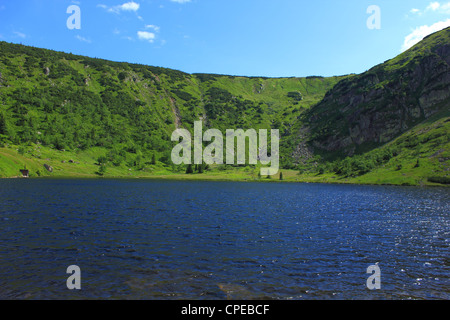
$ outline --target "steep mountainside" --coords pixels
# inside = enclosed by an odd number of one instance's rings
[[[450,108],[450,28],[429,36],[412,48],[395,58],[373,68],[362,74],[350,77],[338,83],[332,90],[328,92],[323,100],[304,115],[303,120],[309,132],[308,141],[313,150],[327,159],[335,159],[362,153],[387,143],[435,114],[448,112]]]

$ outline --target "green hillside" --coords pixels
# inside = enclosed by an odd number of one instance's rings
[[[276,181],[280,177],[259,177],[255,166],[201,166],[192,169],[197,173],[187,176],[185,167],[171,164],[170,155],[174,143],[169,140],[175,128],[193,129],[193,122],[202,119],[205,128],[280,129],[281,136],[280,149],[283,180],[290,181],[395,184],[448,184],[450,49],[450,28],[428,37],[407,52],[362,74],[337,77],[278,78],[248,77],[206,74],[189,74],[165,68],[109,61],[20,45],[0,42],[0,177],[15,177],[26,166],[32,176],[75,177],[155,177],[195,179],[252,180]]]
[[[233,128],[267,128],[275,126],[287,135],[292,124],[303,111],[322,99],[327,90],[331,89],[341,78],[298,78],[280,79],[252,78],[212,75],[191,75],[175,70],[125,63],[119,63],[0,42],[0,124],[1,144],[17,145],[38,144],[58,150],[85,150],[95,147],[104,147],[109,150],[111,162],[133,164],[134,158],[151,159],[153,155],[168,165],[171,147],[170,136],[176,127],[191,128],[194,121],[203,118],[206,126],[220,129]]]

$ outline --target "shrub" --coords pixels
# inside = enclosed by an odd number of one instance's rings
[[[429,177],[428,180],[430,182],[442,184],[450,184],[450,177],[443,177],[435,176],[433,177]]]
[[[125,72],[120,72],[118,75],[118,79],[121,81],[125,80],[127,76],[127,73]]]
[[[106,166],[102,164],[99,169],[96,173],[97,175],[102,176],[106,173],[107,169]]]
[[[294,99],[294,101],[299,101],[303,100],[303,98],[300,92],[288,92],[287,96],[292,99]]]
[[[106,163],[107,161],[107,157],[102,155],[103,156],[99,156],[97,159],[97,163],[98,165],[102,165]]]

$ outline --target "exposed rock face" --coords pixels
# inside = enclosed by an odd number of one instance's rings
[[[305,164],[306,162],[314,157],[314,154],[312,149],[307,143],[306,144],[309,133],[306,128],[302,128],[298,133],[298,138],[299,136],[300,141],[296,148],[292,151],[291,157],[296,160],[296,164]]]
[[[363,74],[346,79],[338,83],[325,97],[322,102],[310,110],[305,119],[311,132],[310,143],[314,148],[330,153],[339,152],[342,156],[351,155],[356,151],[388,142],[417,124],[440,111],[450,107],[450,44],[442,43],[425,54],[419,54],[394,64],[389,62],[375,67]]]

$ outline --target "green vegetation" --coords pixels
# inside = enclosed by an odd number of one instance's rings
[[[448,185],[449,173],[450,101],[444,96],[449,84],[435,81],[449,67],[442,58],[448,53],[443,45],[449,42],[450,28],[429,37],[405,53],[362,74],[339,77],[273,78],[184,73],[176,70],[126,63],[119,63],[19,45],[0,41],[0,177],[17,177],[20,169],[28,168],[31,177],[144,177],[149,178],[223,180],[285,182],[357,183],[410,185]],[[281,134],[280,157],[282,172],[276,177],[261,177],[258,166],[200,165],[178,166],[171,163],[170,154],[175,143],[169,140],[175,128],[185,128],[192,132],[194,121],[203,119],[204,129],[215,128],[224,131],[230,128],[279,129]],[[427,109],[417,107],[417,101],[437,101]],[[409,75],[422,71],[421,78]]]
[[[283,135],[290,138],[281,147],[286,154],[294,148],[295,133],[291,129],[302,112],[322,99],[326,91],[330,89],[342,78],[336,77],[323,79],[289,78],[274,79],[237,77],[214,75],[191,75],[175,70],[125,63],[119,63],[19,45],[0,42],[0,146],[15,145],[22,147],[35,144],[52,149],[79,152],[97,148],[105,148],[105,156],[113,167],[123,166],[143,168],[150,163],[156,165],[155,157],[164,164],[170,165],[170,152],[173,146],[170,138],[174,128],[183,127],[192,130],[194,121],[203,116],[206,128],[224,130],[230,128],[279,128]],[[305,93],[300,104],[288,96],[288,92]],[[286,162],[293,166],[292,161],[286,157]]]

